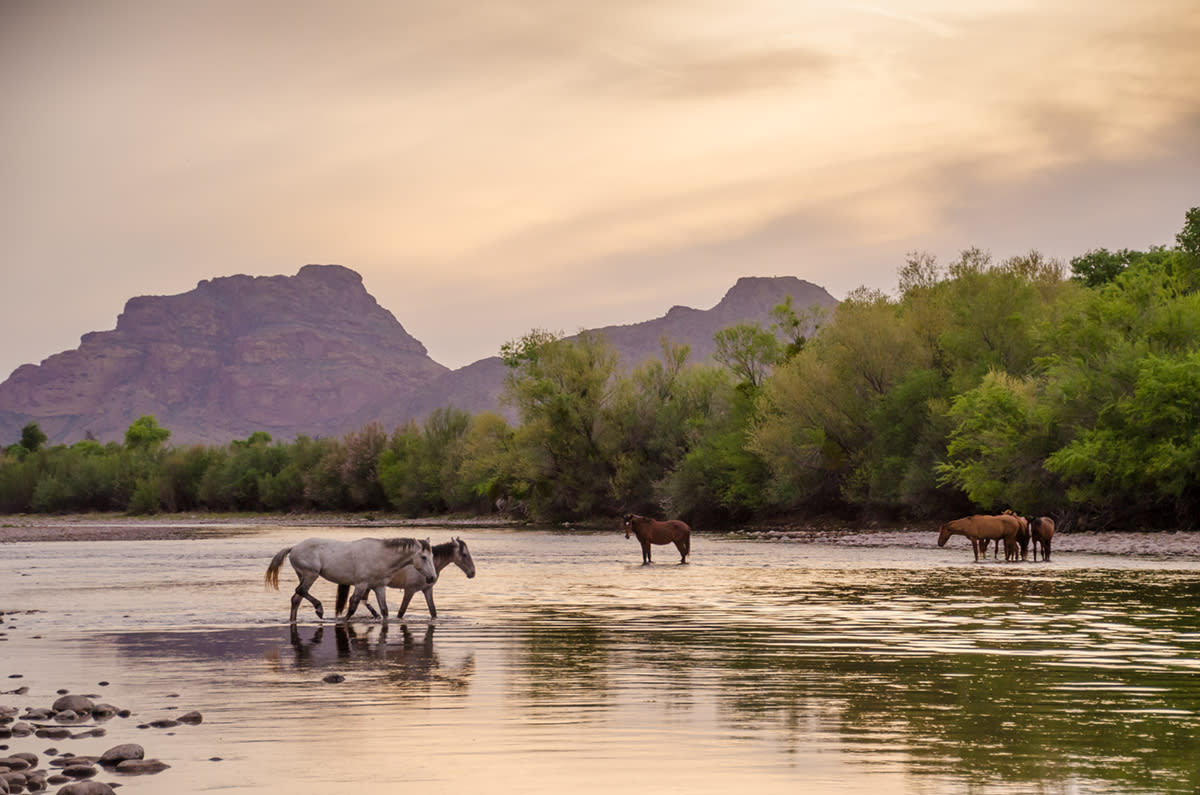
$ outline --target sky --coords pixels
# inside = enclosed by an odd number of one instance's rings
[[[925,250],[945,264],[974,245],[1001,259],[1035,250],[1066,261],[1091,249],[1172,245],[1188,208],[1200,205],[1200,6],[1196,0],[900,0],[869,3],[786,0],[514,0],[411,2],[404,0],[0,0],[0,381],[17,367],[78,346],[82,333],[112,329],[129,297],[180,294],[217,275],[293,275],[306,263],[338,263],[361,273],[366,288],[442,364],[457,369],[536,328],[561,331],[649,320],[678,305],[710,309],[740,276],[797,275],[840,297],[860,285],[894,293],[906,253]]]

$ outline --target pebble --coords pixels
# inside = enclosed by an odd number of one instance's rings
[[[115,770],[120,773],[135,775],[157,773],[169,768],[171,766],[157,759],[132,759],[121,762],[115,766]]]
[[[53,772],[38,768],[39,756],[28,752],[9,752],[9,746],[0,744],[0,795],[44,792],[49,787],[62,787],[56,791],[61,795],[113,795],[120,784],[91,780],[105,770],[127,776],[150,775],[169,769],[171,765],[159,759],[145,759],[145,748],[135,743],[124,743],[110,748],[101,756],[84,756],[54,747],[45,748],[46,764]],[[132,716],[131,710],[96,701],[92,695],[72,694],[66,688],[56,691],[59,697],[49,707],[19,707],[0,704],[0,740],[33,736],[55,740],[71,740],[106,736],[107,729],[96,725],[118,716],[125,718]],[[163,718],[138,727],[173,728],[182,725],[197,725],[203,722],[203,714],[193,709],[180,715],[175,719]],[[0,695],[26,695],[30,688],[23,686]],[[165,698],[178,699],[180,695],[174,692]],[[8,678],[20,678],[22,674],[12,674]],[[108,686],[108,681],[101,681],[99,686]]]

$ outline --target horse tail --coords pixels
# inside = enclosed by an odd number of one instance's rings
[[[684,540],[685,542],[685,555],[690,555],[690,538],[691,532],[689,528],[686,532]]]
[[[346,584],[338,584],[335,606],[335,616],[340,616],[347,604],[348,600],[350,586]]]
[[[279,570],[284,560],[290,552],[293,547],[288,547],[283,549],[275,555],[267,569],[264,580],[266,586],[272,587],[277,591],[279,587],[278,582]]]

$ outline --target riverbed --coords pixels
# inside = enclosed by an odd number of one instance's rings
[[[638,545],[618,531],[542,530],[469,526],[382,528],[198,523],[165,535],[84,534],[71,541],[22,540],[0,543],[0,690],[0,705],[47,706],[60,690],[95,695],[134,714],[105,722],[105,735],[56,743],[82,756],[125,742],[138,742],[171,767],[152,776],[119,778],[122,793],[320,793],[418,787],[439,791],[768,793],[1195,792],[1200,784],[1200,557],[1189,535],[1114,534],[1093,546],[1060,536],[1051,562],[974,562],[963,538],[938,549],[935,534],[904,532],[842,534],[837,538],[779,534],[695,534],[691,562],[680,566],[673,547],[654,547],[655,564],[642,567]],[[313,591],[329,608],[323,621],[304,603],[296,626],[286,623],[293,577],[285,564],[281,592],[265,589],[262,573],[276,551],[313,535],[334,538],[398,535],[466,540],[479,572],[473,580],[447,567],[434,589],[439,616],[431,621],[419,594],[402,621],[394,617],[401,595],[393,591],[387,624],[358,615],[348,625],[332,620],[334,586],[320,582]],[[198,710],[203,722],[156,730],[150,720]],[[45,752],[46,740],[12,738],[7,751]]]

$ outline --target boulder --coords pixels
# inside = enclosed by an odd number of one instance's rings
[[[90,714],[94,707],[94,702],[86,696],[75,694],[69,694],[61,697],[53,703],[52,708],[55,712],[71,711],[80,714]]]
[[[58,795],[117,795],[112,787],[105,783],[93,781],[77,782],[70,784],[58,790]]]
[[[169,768],[171,766],[157,759],[146,759],[142,760],[127,760],[120,763],[115,767],[116,772],[131,775],[153,774]]]
[[[122,762],[130,760],[140,760],[144,758],[145,753],[144,749],[141,745],[133,743],[127,743],[112,747],[103,753],[99,759],[100,764],[105,765],[116,765]]]

